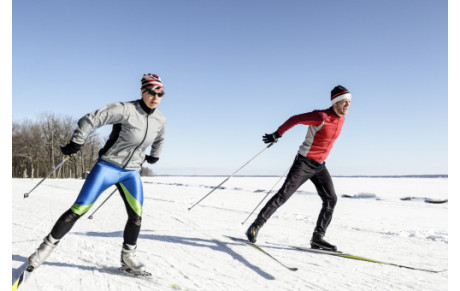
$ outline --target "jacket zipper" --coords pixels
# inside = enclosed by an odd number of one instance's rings
[[[145,134],[143,139],[139,145],[134,149],[129,158],[123,167],[123,169],[128,165],[132,158],[136,150],[142,145],[145,140],[147,136],[149,124],[148,119],[149,119],[149,115],[146,116],[147,120],[146,119],[147,123]]]

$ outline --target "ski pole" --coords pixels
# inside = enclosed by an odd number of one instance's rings
[[[193,208],[198,204],[212,193],[222,185],[228,180],[232,177],[239,171],[243,168],[258,156],[264,151],[273,145],[276,142],[272,142],[261,151],[252,158],[237,170],[232,174],[229,176],[222,182],[217,186],[215,187],[207,194],[198,201],[195,204],[188,208],[189,211]]]
[[[254,209],[243,222],[240,223],[243,225],[255,211],[267,197],[273,190],[277,184],[281,181],[283,177],[285,177],[288,172],[290,168],[277,180],[277,181],[270,190],[265,196],[257,205]]]
[[[93,219],[93,216],[103,205],[117,190],[117,187],[101,204],[99,206],[88,218],[89,219]]]
[[[54,172],[66,162],[70,157],[71,156],[66,155],[62,161],[52,170],[51,170],[47,176],[42,179],[39,183],[28,192],[24,194],[24,198],[25,198],[29,197],[30,193],[34,190],[46,179]]]

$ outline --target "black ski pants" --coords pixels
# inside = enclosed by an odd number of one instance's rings
[[[315,231],[322,235],[324,235],[332,219],[333,213],[337,200],[337,198],[331,177],[326,167],[325,163],[321,164],[311,159],[298,155],[297,155],[283,185],[280,189],[266,204],[260,212],[255,222],[262,225],[270,218],[272,214],[292,196],[299,187],[309,179],[312,181],[315,186],[318,193],[322,200],[322,207],[316,223]]]

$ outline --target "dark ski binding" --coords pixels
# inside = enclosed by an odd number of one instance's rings
[[[149,272],[145,271],[140,272],[136,272],[130,269],[122,267],[120,267],[120,271],[121,271],[125,274],[132,275],[130,276],[137,277],[148,277],[153,275]]]

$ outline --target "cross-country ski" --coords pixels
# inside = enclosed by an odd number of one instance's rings
[[[235,242],[237,242],[240,244],[247,245],[252,247],[262,253],[287,269],[291,271],[296,271],[299,269],[295,267],[290,267],[285,264],[275,257],[269,253],[264,249],[260,246],[254,243],[248,242],[249,241],[243,239],[225,235],[224,236]]]
[[[438,273],[448,271],[446,270],[431,270],[415,267],[407,266],[395,263],[391,263],[359,256],[345,253],[343,253],[340,251],[331,251],[319,249],[310,248],[301,246],[285,245],[270,242],[266,242],[273,245],[287,247],[296,250],[318,254],[330,255],[345,258],[362,261],[370,262],[379,264],[388,265],[414,270],[434,273]]]
[[[28,269],[28,262],[25,262],[24,264],[19,267],[16,273],[16,274],[20,274],[16,277],[18,278],[13,277],[13,281],[12,290],[14,291],[19,290],[19,289],[26,281],[32,275],[32,271],[34,270]]]

